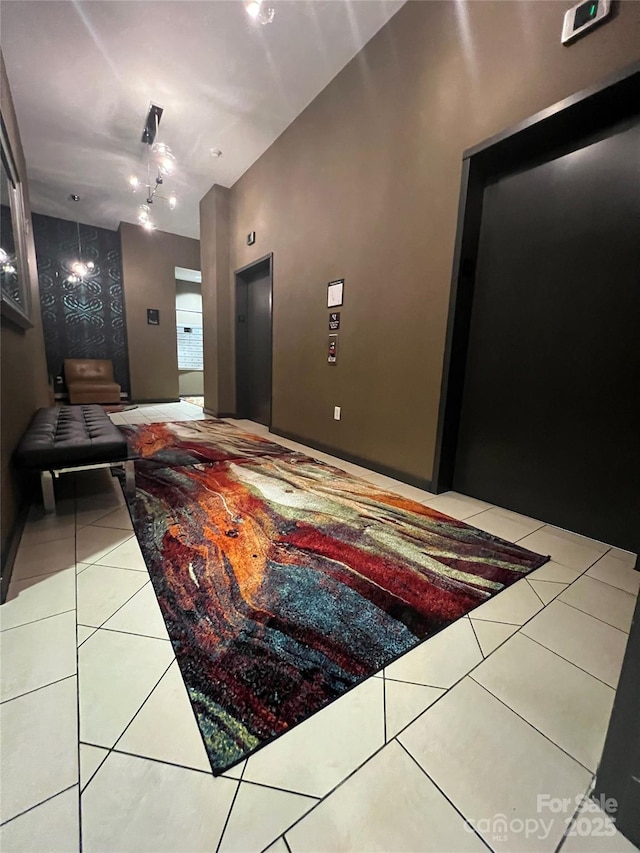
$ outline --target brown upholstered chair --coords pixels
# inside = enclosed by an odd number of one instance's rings
[[[65,359],[64,364],[65,378],[69,394],[69,400],[71,404],[112,403],[120,403],[120,395],[121,387],[114,381],[113,366],[111,360],[93,359]]]

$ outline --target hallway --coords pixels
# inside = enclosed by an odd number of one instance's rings
[[[455,493],[437,496],[273,435],[274,440],[535,551],[551,554],[551,561],[420,646],[222,776],[214,779],[117,479],[103,470],[61,480],[58,516],[47,518],[33,506],[16,561],[7,604],[1,608],[1,724],[4,743],[0,845],[3,851],[221,851],[467,851],[594,851],[626,853],[635,849],[598,812],[578,812],[599,760],[640,580],[631,554]],[[203,418],[201,408],[184,401],[111,415],[117,425]],[[230,421],[265,436],[267,428],[245,421]]]

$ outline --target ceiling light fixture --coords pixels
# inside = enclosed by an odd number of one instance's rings
[[[171,210],[175,209],[177,202],[176,192],[171,191],[167,197],[159,193],[159,188],[164,185],[165,179],[173,174],[175,167],[175,158],[169,146],[164,142],[156,140],[163,109],[152,102],[143,129],[141,140],[145,145],[149,146],[147,153],[147,178],[146,182],[141,181],[137,175],[132,175],[129,179],[129,184],[134,193],[143,186],[146,191],[146,203],[139,206],[138,211],[138,223],[148,231],[153,231],[156,227],[152,220],[150,207],[156,198],[167,201]],[[155,177],[151,179],[152,171],[156,172]]]
[[[264,25],[270,24],[274,19],[275,13],[275,9],[269,4],[268,0],[246,0],[245,7],[247,13],[254,22]]]
[[[71,262],[70,266],[71,272],[66,278],[66,282],[72,284],[77,284],[83,282],[92,275],[95,269],[95,263],[91,260],[85,262],[82,258],[82,252],[80,230],[80,223],[76,222],[77,227],[78,249],[78,260]],[[79,201],[79,197],[71,195],[70,198],[75,201]]]

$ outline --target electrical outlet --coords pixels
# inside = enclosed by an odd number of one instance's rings
[[[341,407],[335,405],[334,410],[334,419],[336,420],[340,420],[341,418]]]

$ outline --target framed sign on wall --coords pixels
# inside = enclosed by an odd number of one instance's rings
[[[344,279],[340,279],[328,283],[327,308],[340,306],[343,304],[344,288]]]

